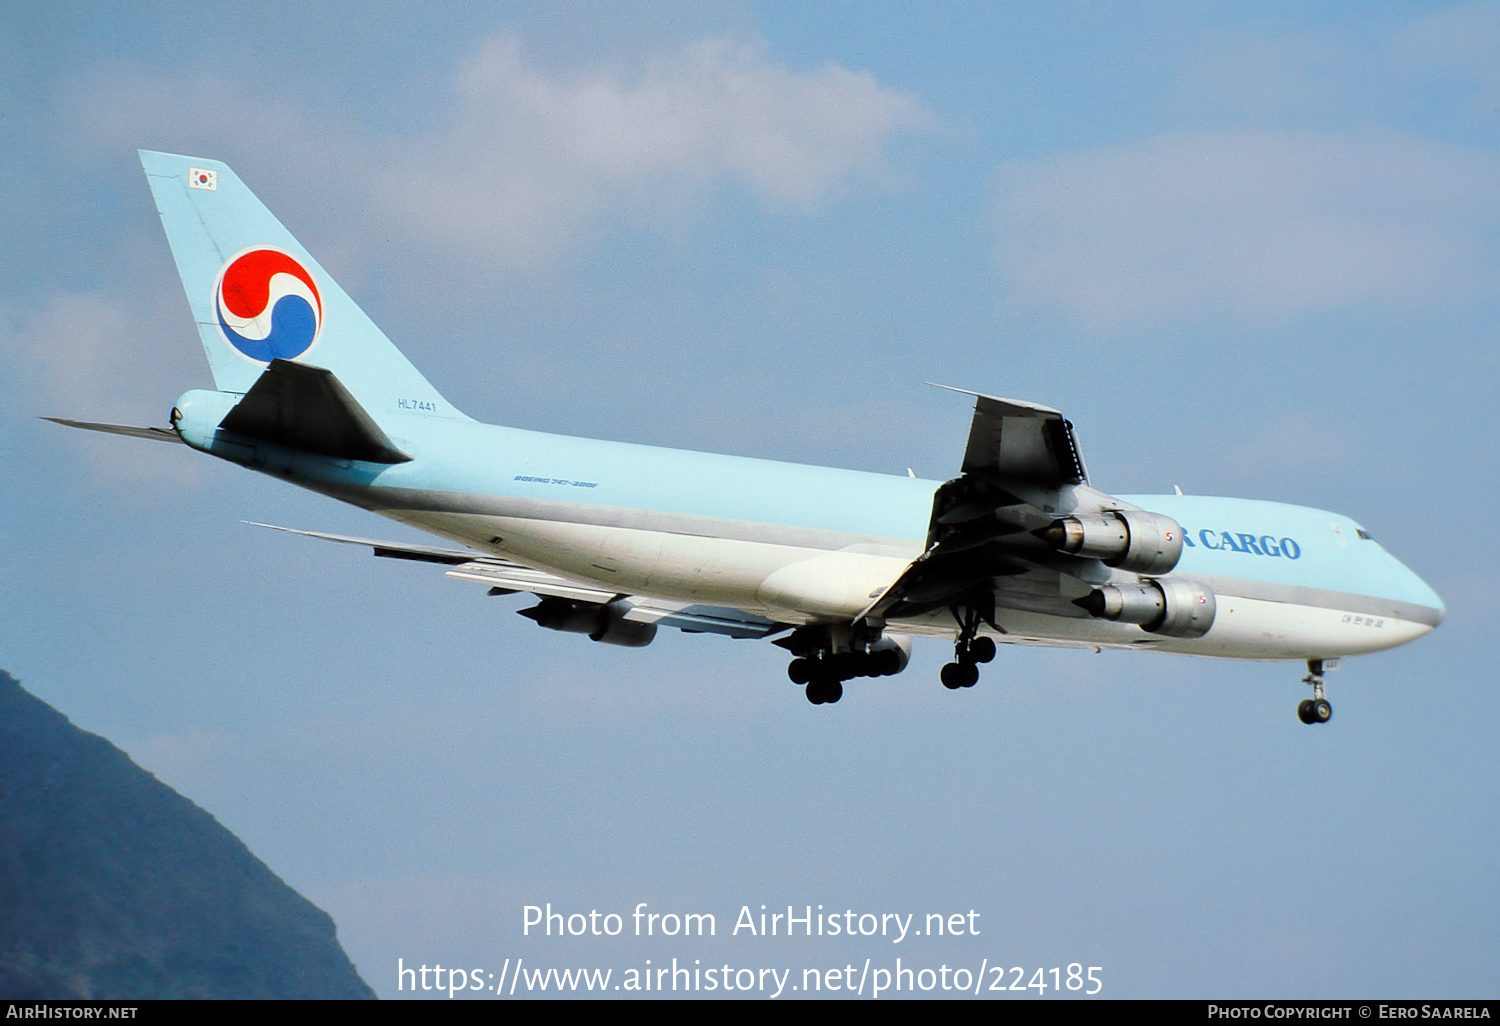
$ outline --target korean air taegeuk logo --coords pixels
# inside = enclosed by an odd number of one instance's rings
[[[240,252],[224,265],[214,292],[218,324],[227,342],[246,358],[266,365],[275,358],[295,359],[311,349],[320,332],[323,315],[320,293],[311,274],[298,260],[286,252],[268,247],[257,247]]]

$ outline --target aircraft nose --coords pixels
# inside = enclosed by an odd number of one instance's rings
[[[1414,584],[1413,602],[1427,610],[1429,614],[1427,621],[1429,630],[1439,625],[1446,616],[1447,609],[1445,604],[1435,590],[1422,579],[1403,565]]]

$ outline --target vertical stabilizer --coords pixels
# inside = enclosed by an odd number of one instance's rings
[[[461,417],[225,164],[213,160],[140,150],[140,157],[219,391],[246,394],[274,359],[328,369],[377,422],[396,415]]]

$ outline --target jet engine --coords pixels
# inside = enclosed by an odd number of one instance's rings
[[[582,602],[551,597],[542,599],[538,605],[517,612],[548,629],[586,634],[594,641],[627,647],[642,647],[654,640],[658,625],[627,620],[624,615],[632,608],[629,603],[618,599],[605,604]]]
[[[1197,638],[1207,633],[1215,619],[1216,603],[1214,592],[1207,586],[1180,578],[1166,577],[1131,584],[1110,585],[1095,589],[1088,595],[1073,602],[1095,617],[1140,625],[1146,631],[1172,637]]]
[[[1183,547],[1183,530],[1172,517],[1140,510],[1119,510],[1096,514],[1081,514],[1060,519],[1035,533],[1050,545],[1064,552],[1101,559],[1106,565],[1138,573],[1156,575],[1169,573],[1178,563]]]

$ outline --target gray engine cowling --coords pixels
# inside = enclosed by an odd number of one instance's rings
[[[566,632],[587,634],[593,641],[627,647],[643,647],[653,640],[658,629],[655,623],[643,623],[625,619],[625,615],[632,607],[627,601],[617,600],[605,604],[581,602],[552,597],[543,598],[537,606],[519,610],[519,614],[532,619],[544,628]]]
[[[1095,514],[1081,514],[1060,519],[1035,534],[1062,552],[1101,559],[1107,565],[1137,573],[1156,575],[1169,573],[1179,561],[1183,547],[1183,530],[1172,517],[1140,510],[1119,510]]]
[[[1213,591],[1205,585],[1180,578],[1166,577],[1133,584],[1108,585],[1097,589],[1075,603],[1095,617],[1140,625],[1146,631],[1172,637],[1195,638],[1203,636],[1212,626],[1216,613],[1216,600]]]

